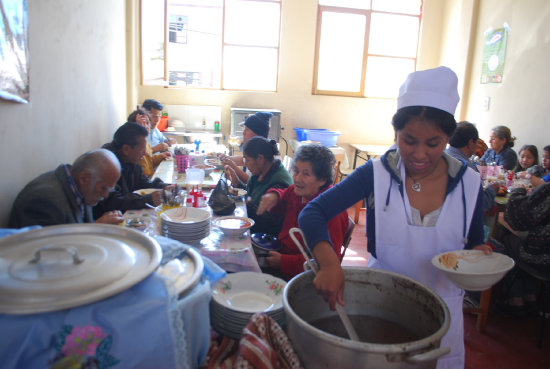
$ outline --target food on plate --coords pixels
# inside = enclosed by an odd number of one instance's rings
[[[221,219],[218,223],[219,226],[226,228],[235,229],[242,228],[246,228],[251,226],[251,222],[249,220],[241,218],[229,218],[225,219]]]
[[[502,185],[501,185],[497,193],[498,196],[503,196],[507,194],[508,188],[506,186]]]
[[[458,266],[458,256],[454,253],[450,252],[444,254],[439,257],[439,262],[444,266],[449,269],[453,268],[451,269],[457,270]]]

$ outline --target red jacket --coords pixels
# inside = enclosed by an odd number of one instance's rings
[[[308,202],[302,203],[302,197],[298,197],[294,191],[294,184],[285,189],[271,189],[266,192],[276,192],[279,196],[279,200],[276,206],[269,212],[276,213],[284,213],[284,222],[278,238],[282,244],[282,248],[278,251],[281,253],[281,272],[289,279],[304,271],[303,264],[305,260],[289,235],[289,230],[294,227],[298,227],[298,215]],[[348,228],[349,220],[347,212],[343,211],[328,222],[328,227],[333,249],[339,258],[341,254],[341,249],[346,232]],[[314,196],[314,198],[318,196],[322,191]]]

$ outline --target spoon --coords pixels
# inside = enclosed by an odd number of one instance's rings
[[[315,275],[317,275],[317,267],[311,262],[309,257],[306,253],[302,245],[298,240],[294,234],[295,233],[300,234],[306,247],[308,247],[306,239],[301,229],[294,227],[289,230],[289,234],[292,239],[295,243],[308,264],[308,265]],[[342,306],[337,303],[335,305],[338,314],[351,340],[355,341],[359,341],[359,338],[348,316]]]

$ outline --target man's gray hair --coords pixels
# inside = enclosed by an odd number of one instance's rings
[[[118,159],[114,153],[105,149],[95,149],[81,155],[76,159],[72,165],[71,170],[73,176],[76,176],[85,171],[89,172],[92,177],[92,182],[94,183],[98,180],[100,175],[111,165],[117,167],[119,171],[121,170],[120,163]]]

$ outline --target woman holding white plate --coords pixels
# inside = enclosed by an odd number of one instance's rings
[[[299,223],[320,266],[320,270],[314,281],[315,286],[334,309],[336,303],[343,304],[344,275],[338,259],[332,249],[326,225],[331,218],[361,200],[366,198],[368,249],[371,255],[369,265],[408,276],[432,289],[447,303],[451,314],[451,326],[441,342],[441,347],[450,347],[452,352],[438,361],[438,368],[464,368],[464,354],[462,302],[464,293],[430,264],[432,257],[439,253],[465,248],[479,248],[490,254],[490,248],[483,244],[483,202],[479,175],[465,163],[449,156],[443,151],[456,127],[454,113],[459,100],[456,74],[447,67],[433,69],[411,73],[400,89],[397,103],[398,109],[392,120],[396,144],[379,159],[373,159],[354,171],[341,182],[312,200],[299,216]]]

